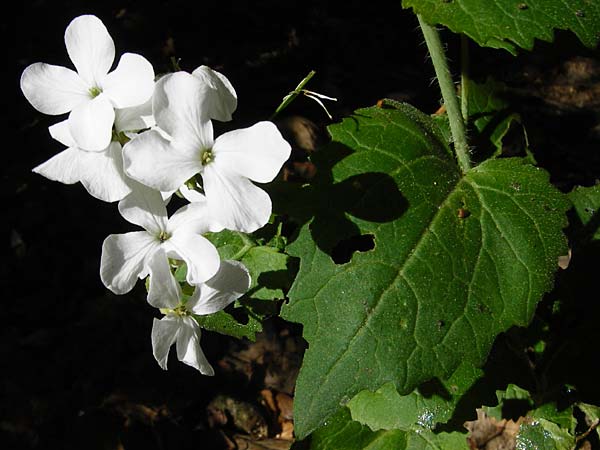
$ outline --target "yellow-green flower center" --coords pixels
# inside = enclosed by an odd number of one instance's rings
[[[92,98],[94,98],[101,94],[103,90],[95,86],[89,89],[89,92]]]
[[[178,316],[182,317],[191,315],[191,311],[187,310],[184,303],[180,303],[178,306],[173,309],[167,308],[160,308],[160,312],[165,315],[169,314]]]
[[[212,150],[213,149],[205,149],[202,153],[201,157],[200,157],[202,166],[206,166],[214,160],[214,156]]]
[[[166,241],[167,240],[171,237],[170,234],[165,231],[161,231],[158,236],[158,239],[161,243]]]

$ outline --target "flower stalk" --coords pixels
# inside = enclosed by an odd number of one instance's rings
[[[465,127],[454,84],[450,73],[445,55],[438,31],[432,26],[428,24],[417,14],[418,20],[429,51],[448,116],[452,136],[454,144],[454,149],[458,162],[463,173],[465,173],[471,168],[471,164],[466,136]]]

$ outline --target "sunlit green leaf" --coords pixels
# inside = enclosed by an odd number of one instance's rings
[[[496,335],[514,325],[527,325],[542,294],[551,289],[559,255],[567,253],[562,229],[566,224],[565,210],[570,206],[562,194],[548,182],[548,174],[518,158],[501,158],[484,162],[462,176],[442,136],[429,117],[404,104],[396,109],[365,108],[329,129],[334,143],[322,151],[324,160],[316,161],[322,179],[314,184],[323,205],[309,224],[303,226],[296,240],[288,248],[289,254],[300,258],[299,273],[289,294],[290,302],[283,308],[283,318],[304,324],[304,336],[310,344],[297,383],[295,402],[295,431],[300,438],[316,428],[362,389],[376,390],[390,381],[403,396],[434,377],[445,381],[462,362],[478,366],[484,362]],[[350,252],[347,259],[335,262],[336,251],[354,235],[373,242],[374,249]]]
[[[387,429],[416,430],[433,429],[437,423],[444,423],[451,418],[455,407],[461,397],[481,375],[482,371],[468,364],[462,364],[447,381],[427,384],[407,395],[401,396],[396,390],[393,383],[387,383],[375,392],[363,391],[356,395],[347,405],[351,412],[353,420],[369,426],[373,430]]]

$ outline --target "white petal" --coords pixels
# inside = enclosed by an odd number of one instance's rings
[[[163,247],[167,252],[168,256],[185,261],[187,268],[186,281],[192,285],[204,282],[214,276],[219,269],[220,261],[219,255],[214,245],[201,235],[184,233],[176,230],[171,237],[163,243]]]
[[[249,273],[245,266],[238,261],[226,260],[221,262],[220,268],[216,275],[205,283],[198,285],[192,296],[186,304],[186,307],[196,314],[201,315],[211,314],[221,310],[240,297],[249,289],[251,280]]]
[[[222,74],[208,67],[203,65],[194,70],[192,74],[210,86],[211,90],[208,94],[208,113],[210,118],[221,121],[228,121],[232,120],[232,114],[237,107],[237,95],[230,81]]]
[[[290,157],[291,147],[283,138],[276,126],[271,122],[264,121],[256,124],[251,127],[228,132],[220,136],[216,140],[213,148],[214,158],[214,164],[258,182],[264,183],[272,181],[279,172],[283,164]]]
[[[213,147],[213,131],[207,109],[207,97],[210,87],[200,81],[191,74],[183,72],[176,72],[162,77],[156,84],[153,99],[153,110],[157,125],[172,137],[177,146],[202,149]]]
[[[220,231],[224,228],[217,223],[210,210],[206,198],[205,200],[186,205],[178,209],[169,219],[167,226],[167,232],[172,233],[203,234],[207,232],[216,232]]]
[[[101,85],[104,94],[108,96],[115,108],[122,108],[136,106],[144,103],[151,98],[154,88],[154,71],[152,65],[143,56],[130,53],[124,53],[121,58],[115,70],[107,75]]]
[[[110,235],[103,241],[100,269],[101,279],[106,287],[116,294],[124,294],[130,291],[134,286],[138,278],[145,273],[147,258],[158,248],[159,244],[155,238],[146,232],[142,231],[123,234],[116,234]]]
[[[65,42],[68,53],[79,74],[90,86],[100,87],[98,85],[106,75],[110,69],[114,60],[115,52],[114,43],[104,24],[96,17],[92,15],[83,15],[76,18],[70,23],[65,32]]]
[[[71,147],[53,157],[49,160],[33,169],[34,172],[44,176],[49,179],[67,184],[81,182],[87,191],[94,197],[107,202],[112,202],[120,200],[132,192],[122,168],[120,143],[112,143],[104,152],[87,152],[78,148]]]
[[[156,237],[163,231],[166,231],[167,219],[167,211],[160,192],[138,184],[133,187],[132,191],[129,195],[119,202],[118,208],[121,215],[129,222],[140,226]]]
[[[227,229],[249,233],[253,232],[265,225],[269,220],[272,209],[271,199],[265,191],[256,186],[246,178],[232,173],[221,172],[215,164],[208,164],[205,169],[203,175],[204,188],[209,205],[217,221]]]
[[[150,130],[141,134],[124,146],[123,153],[125,170],[128,175],[141,183],[158,190],[163,191],[175,190],[202,169],[202,166],[199,155],[189,154],[180,151],[167,140],[157,130]]]
[[[148,128],[154,125],[154,122],[152,114],[152,104],[150,99],[141,105],[125,108],[115,110],[115,116],[114,127],[117,132],[126,132],[137,131]]]
[[[68,120],[64,120],[53,125],[48,128],[50,133],[51,137],[61,143],[67,147],[78,147],[75,141],[71,135],[69,127]]]
[[[181,303],[182,292],[179,284],[174,277],[171,272],[167,256],[162,248],[157,250],[149,260],[148,265],[150,273],[150,283],[147,301],[153,306],[157,308],[166,308],[173,309]]]
[[[153,325],[151,335],[153,354],[160,367],[166,371],[169,351],[171,346],[178,338],[182,324],[182,322],[180,318],[173,316],[164,316],[161,320],[153,319]]]
[[[131,193],[132,189],[130,180],[123,171],[122,153],[121,146],[118,142],[112,142],[104,152],[91,152],[80,150],[79,154],[80,168],[81,172],[80,181],[89,193],[97,199],[108,202],[113,202],[121,200]]]
[[[205,375],[214,376],[214,371],[201,349],[200,342],[201,331],[199,326],[193,318],[187,317],[180,319],[185,323],[180,329],[176,344],[178,359],[188,365],[195,368]]]
[[[100,95],[81,104],[71,111],[68,121],[71,135],[81,149],[92,151],[102,151],[108,146],[112,138],[112,129],[115,115],[114,109],[108,99],[102,93]]]
[[[79,156],[80,150],[76,148],[67,148],[67,149],[51,158],[47,161],[34,168],[33,172],[37,173],[51,180],[60,182],[66,184],[72,184],[77,183],[80,179],[81,174]]]
[[[67,68],[43,63],[34,63],[26,68],[21,77],[20,84],[22,92],[35,109],[45,114],[56,115],[67,113],[82,103],[90,100],[89,88],[76,72]]]

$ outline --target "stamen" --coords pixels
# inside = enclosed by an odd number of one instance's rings
[[[94,87],[91,88],[90,87],[89,92],[92,98],[94,98],[101,94],[102,92],[103,91],[99,88],[94,86]]]
[[[205,149],[202,154],[201,157],[201,162],[203,166],[205,166],[212,162],[214,158],[213,154],[212,149]]]

